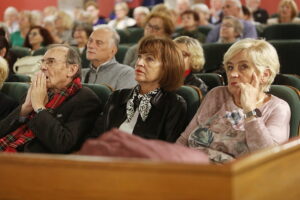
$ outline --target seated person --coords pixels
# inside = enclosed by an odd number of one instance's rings
[[[290,127],[289,126],[291,112],[289,106],[285,101],[267,93],[280,67],[278,56],[274,47],[264,40],[244,39],[233,44],[224,55],[224,65],[228,80],[228,86],[223,86],[215,88],[208,93],[193,119],[177,141],[177,143],[196,149],[203,150],[209,155],[211,161],[222,163],[234,159],[251,152],[268,147],[280,144],[288,140]]]
[[[96,30],[93,31],[88,40],[86,57],[90,62],[90,69],[84,69],[82,77],[85,83],[98,84],[105,84],[109,86],[114,89],[132,88],[137,85],[134,79],[134,70],[129,66],[118,63],[115,58],[115,54],[117,53],[120,40],[119,36],[115,29],[112,28],[107,25],[99,25]]]
[[[254,21],[262,24],[266,24],[267,21],[269,17],[268,11],[260,7],[261,1],[262,0],[246,0],[246,5],[249,9],[253,17]]]
[[[7,116],[10,112],[18,106],[18,102],[13,99],[5,94],[0,90],[0,121],[1,120]],[[8,76],[9,71],[8,64],[5,59],[0,56],[0,89],[2,88],[4,82]]]
[[[207,86],[202,80],[192,73],[194,72],[198,72],[202,70],[205,62],[205,58],[204,55],[203,50],[198,40],[191,38],[187,36],[183,36],[176,38],[174,41],[178,46],[181,50],[183,55],[184,60],[185,72],[184,77],[185,75],[184,85],[192,85],[198,87],[201,91],[204,96],[207,92],[208,87]]]
[[[167,38],[156,38],[153,36],[148,36],[143,38],[139,46],[138,57],[135,68],[135,80],[139,83],[134,89],[128,89],[118,90],[112,93],[104,109],[103,114],[98,118],[91,136],[95,137],[115,127],[128,133],[137,135],[149,139],[158,139],[170,142],[175,142],[185,127],[186,108],[186,104],[185,100],[173,91],[177,89],[183,84],[184,63],[181,52],[172,40]]]
[[[26,152],[49,153],[69,153],[79,148],[93,124],[100,109],[100,103],[98,97],[90,89],[82,87],[80,79],[80,58],[76,50],[68,46],[62,44],[50,46],[41,61],[41,71],[33,78],[24,103],[11,112],[7,117],[0,122],[0,151],[9,152]]]
[[[172,33],[174,32],[175,26],[171,18],[167,15],[152,11],[152,12],[147,18],[145,22],[144,35],[144,36],[155,35],[153,36],[167,37],[171,37]],[[138,44],[135,44],[128,49],[125,55],[123,62],[123,64],[129,65],[132,67],[134,67],[137,60],[138,52]]]
[[[128,27],[134,26],[136,23],[136,21],[134,19],[127,16],[129,11],[129,10],[128,6],[126,2],[120,2],[115,5],[114,9],[116,17],[116,18],[112,20],[107,24],[113,28],[118,29],[125,29]]]
[[[243,30],[243,25],[237,18],[230,16],[225,16],[222,21],[220,30],[219,41],[217,42],[224,43],[232,43],[242,38]]]
[[[75,44],[79,51],[81,58],[82,68],[88,68],[90,64],[91,63],[87,60],[86,55],[87,47],[86,47],[88,40],[90,36],[93,31],[93,26],[90,24],[83,22],[79,22],[75,24],[72,31],[72,35],[76,43],[77,44]]]
[[[23,46],[29,48],[33,51],[35,51],[41,48],[46,47],[49,45],[54,43],[54,40],[48,30],[40,26],[34,26],[32,27],[31,27],[25,38],[25,41]]]
[[[197,39],[199,42],[204,43],[206,38],[205,35],[198,30],[198,26],[200,18],[197,12],[192,10],[187,10],[182,13],[181,16],[183,28],[176,31],[176,36],[188,36]]]
[[[268,19],[267,23],[268,25],[272,24],[287,23],[300,23],[300,19],[298,16],[297,18],[298,12],[298,8],[296,2],[293,0],[281,0],[278,7],[278,17]]]

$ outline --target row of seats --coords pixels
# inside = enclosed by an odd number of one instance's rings
[[[300,98],[299,91],[295,88],[287,86],[279,85],[272,85],[271,88],[270,93],[280,98],[285,100],[289,105],[291,109],[292,113],[290,123],[290,137],[294,137],[300,135]],[[189,86],[182,86],[175,92],[186,100],[187,104],[187,122],[191,121],[202,101],[202,97],[199,92],[199,89]],[[19,101],[20,102],[24,98],[29,87],[29,83],[11,82],[5,82],[1,91],[6,94]],[[105,85],[95,84],[84,84],[85,87],[88,87],[96,93],[99,97],[101,101],[101,105],[103,108],[105,104],[109,97],[112,92],[111,88]]]
[[[299,54],[300,50],[300,40],[271,40],[273,41],[269,41],[275,48],[278,54],[281,67],[281,71],[280,72],[284,74],[295,74],[300,75],[300,58]],[[211,72],[221,67],[222,65],[223,57],[224,55],[231,45],[231,44],[212,43],[210,44],[203,44],[203,48],[206,62],[205,61],[204,70],[207,72]]]
[[[268,40],[300,39],[300,24],[291,24],[287,23],[285,24],[263,25],[256,25],[256,29],[258,34],[258,37],[267,39]],[[136,44],[143,36],[144,31],[142,28],[134,27],[136,28],[131,28],[119,30],[117,30],[120,36],[120,44],[125,44],[129,46],[133,44]],[[207,36],[210,31],[214,27],[210,26],[199,26],[197,30]],[[179,32],[184,28],[177,28],[175,32]]]

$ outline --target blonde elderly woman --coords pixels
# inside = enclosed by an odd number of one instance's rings
[[[73,20],[71,16],[67,13],[63,11],[59,11],[55,17],[55,25],[56,33],[52,36],[54,36],[55,43],[65,43],[70,44],[72,41],[72,34]]]
[[[208,87],[207,86],[202,80],[193,74],[193,72],[198,72],[202,70],[205,62],[205,59],[202,47],[198,40],[195,39],[187,36],[182,36],[175,39],[174,40],[174,41],[180,49],[182,52],[184,60],[185,68],[185,74],[184,85],[192,85],[198,87],[201,91],[204,96],[207,92]]]
[[[281,0],[280,4],[279,2],[278,13],[278,17],[268,19],[267,23],[268,25],[272,24],[285,23],[300,23],[300,18],[296,16],[298,15],[298,9],[297,5],[294,0]]]
[[[243,25],[240,21],[240,20],[232,16],[225,16],[221,24],[219,36],[219,43],[232,43],[242,38],[243,32],[244,30]]]
[[[288,104],[284,101],[274,96],[267,93],[272,82],[280,67],[277,53],[274,47],[264,40],[244,39],[233,44],[229,49],[224,56],[224,65],[228,79],[228,85],[215,88],[208,93],[193,119],[177,141],[179,143],[188,146],[192,148],[204,150],[209,156],[212,162],[218,162],[222,163],[234,159],[251,152],[271,146],[277,145],[288,140],[289,136],[289,124],[291,112]]]
[[[1,120],[7,116],[12,110],[18,106],[18,102],[17,102],[5,94],[1,92],[1,89],[0,92],[0,120]],[[3,83],[6,79],[8,75],[9,71],[8,65],[6,61],[3,57],[0,56],[0,89],[2,88],[3,84]]]

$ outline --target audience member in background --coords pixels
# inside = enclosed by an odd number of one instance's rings
[[[170,17],[164,14],[158,13],[160,12],[154,11],[156,12],[151,13],[146,20],[145,25],[144,32],[144,36],[155,35],[153,36],[167,37],[171,37],[174,31],[175,27],[173,22]],[[126,53],[126,54],[123,61],[124,64],[134,67],[138,56],[138,44],[134,44],[136,45],[131,46]]]
[[[93,23],[92,15],[88,12],[81,9],[76,13],[76,17],[74,21],[77,22],[82,22],[87,23],[92,25]]]
[[[54,37],[55,43],[65,43],[69,44],[72,43],[72,34],[71,30],[73,26],[73,20],[70,15],[63,11],[58,11],[55,20],[56,36]]]
[[[85,10],[86,11],[91,14],[93,26],[96,26],[102,24],[106,24],[106,21],[104,17],[99,15],[99,8],[98,3],[97,3],[94,1],[87,1],[84,6]]]
[[[5,9],[3,19],[4,19],[4,23],[7,25],[8,29],[8,33],[12,33],[18,31],[19,29],[19,13],[15,7],[10,6]]]
[[[239,19],[243,25],[244,29],[243,33],[242,38],[257,38],[257,33],[255,25],[252,22],[246,21],[242,19],[242,6],[240,0],[225,0],[225,3],[223,9],[223,15],[226,16],[231,16],[235,17]],[[219,40],[220,28],[221,24],[217,25],[208,33],[206,40],[206,42],[216,42]]]
[[[299,14],[298,13],[298,9],[297,5],[294,0],[281,0],[279,4],[278,11],[278,17],[268,19],[267,24],[271,24],[286,23],[300,23],[300,18],[296,16]]]
[[[116,18],[112,20],[108,23],[108,25],[116,29],[124,29],[128,27],[134,26],[136,23],[137,22],[133,19],[128,17],[127,15],[129,11],[129,10],[128,6],[126,2],[121,2],[116,4],[114,9],[116,16]]]
[[[197,39],[199,42],[204,43],[205,41],[205,35],[201,32],[198,29],[199,19],[200,21],[199,16],[197,12],[192,10],[185,10],[181,15],[181,20],[183,28],[176,31],[177,36],[188,36]]]
[[[5,59],[1,56],[0,57],[0,106],[0,120],[2,120],[4,118],[13,110],[18,106],[18,102],[13,99],[2,92],[1,91],[3,84],[7,77],[8,77],[9,71],[8,65]]]
[[[118,63],[115,58],[115,54],[117,53],[119,44],[120,38],[118,34],[115,29],[107,25],[99,25],[97,29],[90,35],[87,45],[87,51],[86,58],[91,62],[90,69],[83,71],[84,83],[103,84],[108,85],[114,89],[132,88],[136,85],[136,81],[134,79],[134,70],[129,66]]]
[[[9,30],[8,32],[8,26],[7,28],[6,24],[0,22],[0,35],[1,37],[5,37],[7,40],[8,42],[10,38]]]
[[[43,23],[43,15],[41,11],[37,10],[32,10],[31,13],[32,20],[32,24],[35,25],[41,26]]]
[[[287,141],[289,137],[289,124],[291,112],[288,103],[277,97],[267,93],[280,67],[278,56],[274,47],[264,40],[245,39],[234,43],[224,55],[224,65],[228,80],[228,86],[223,86],[215,88],[208,93],[205,98],[193,119],[181,136],[176,142],[195,149],[204,150],[209,156],[211,161],[223,163],[255,151],[282,143]]]
[[[210,10],[211,16],[209,22],[212,24],[219,24],[222,20],[223,15],[222,11],[224,4],[225,0],[210,0]]]
[[[151,13],[155,13],[164,14],[168,16],[173,22],[174,26],[176,26],[178,22],[178,16],[179,16],[176,11],[175,9],[171,9],[166,6],[165,4],[161,3],[156,5],[152,8]]]
[[[48,30],[48,31],[51,35],[55,42],[56,43],[58,43],[59,37],[58,39],[57,32],[55,25],[55,16],[48,16],[44,18],[43,21],[43,27]]]
[[[207,5],[203,3],[200,3],[196,4],[192,6],[192,10],[196,11],[197,12],[199,17],[199,21],[198,25],[201,26],[212,26],[209,22],[210,15],[210,11]]]
[[[253,18],[255,22],[258,22],[262,24],[266,24],[269,17],[268,11],[260,7],[261,0],[246,0],[246,6],[249,8]]]
[[[49,47],[41,62],[41,71],[32,79],[32,83],[28,91],[25,101],[0,122],[0,151],[9,152],[26,152],[49,153],[69,153],[79,148],[86,136],[85,134],[89,132],[100,109],[99,99],[90,89],[82,87],[80,79],[80,58],[76,50],[66,45],[59,44]]]
[[[8,81],[17,81],[19,80],[15,80],[12,75],[13,73],[13,66],[16,60],[16,56],[14,56],[9,52],[10,46],[8,40],[7,41],[6,37],[0,36],[0,57],[4,58],[8,64],[9,69],[8,72],[9,73],[7,78],[4,78]]]
[[[184,64],[182,54],[180,50],[170,38],[160,38],[152,36],[147,36],[141,40],[138,51],[139,56],[135,68],[135,79],[139,84],[132,89],[125,89],[116,91],[112,93],[104,109],[104,111],[96,121],[92,136],[95,137],[115,127],[130,134],[134,134],[149,139],[158,139],[170,142],[175,142],[186,125],[186,120],[184,120],[186,115],[186,104],[185,100],[173,91],[177,89],[181,86],[183,82]]]
[[[207,85],[199,78],[194,74],[192,73],[199,72],[203,69],[203,68],[205,61],[203,50],[199,41],[193,38],[185,36],[177,37],[174,41],[182,52],[184,60],[185,73],[184,74],[185,79],[184,80],[184,85],[192,85],[198,87],[201,91],[203,95],[204,96],[207,92]]]
[[[51,16],[56,16],[58,11],[57,7],[53,6],[48,6],[44,8],[43,11],[43,17],[45,18]]]
[[[179,16],[184,12],[191,9],[191,4],[190,0],[176,0],[176,9],[177,13]]]
[[[25,39],[24,46],[25,47],[29,48],[33,51],[35,51],[39,49],[47,47],[49,45],[54,43],[54,40],[48,30],[40,26],[32,26]]]
[[[90,24],[82,22],[78,22],[80,23],[76,23],[73,28],[72,35],[74,39],[76,42],[75,46],[77,47],[80,53],[81,57],[82,68],[88,68],[90,64],[86,57],[87,47],[86,47],[88,40],[90,36],[93,31],[93,26]]]
[[[10,42],[12,46],[23,46],[24,44],[25,38],[29,31],[31,26],[35,25],[32,20],[31,12],[27,10],[23,11],[21,11],[20,14],[19,27],[19,31],[17,31],[11,34],[10,37]]]
[[[251,21],[249,22],[255,23],[253,19],[252,14],[247,6],[243,5],[242,6],[242,15],[241,19],[242,19],[246,21]]]
[[[141,7],[136,7],[134,10],[133,15],[134,19],[136,22],[136,24],[132,27],[139,27],[143,28],[144,26],[145,21],[150,13],[149,9],[147,7],[139,6]]]
[[[237,18],[230,16],[225,16],[222,21],[220,31],[219,41],[217,42],[224,43],[233,43],[238,40],[242,38],[243,30],[243,24]]]

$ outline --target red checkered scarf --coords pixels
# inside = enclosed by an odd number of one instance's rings
[[[25,123],[24,125],[22,125],[14,131],[10,133],[4,137],[0,139],[0,151],[9,152],[17,152],[17,148],[22,145],[23,145],[34,138],[35,136],[33,132],[29,128]],[[54,94],[50,101],[44,106],[48,109],[54,109],[58,107],[69,97],[74,95],[82,87],[80,78],[75,78],[68,88],[67,88],[59,93]],[[28,119],[30,119],[35,116],[35,112],[31,112],[29,116],[28,115]]]

